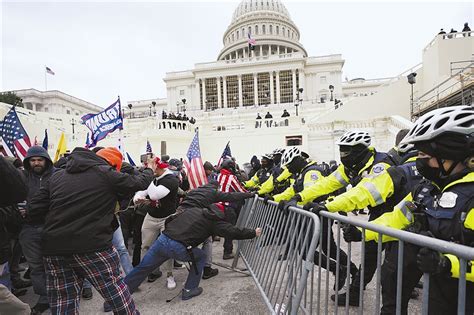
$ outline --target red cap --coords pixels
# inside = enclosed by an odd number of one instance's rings
[[[158,157],[155,157],[155,164],[158,168],[165,169],[169,167],[169,164],[161,161],[162,160]]]

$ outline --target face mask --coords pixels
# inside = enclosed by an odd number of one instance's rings
[[[345,151],[343,155],[341,151],[341,161],[344,166],[350,169],[355,171],[362,167],[364,165],[360,165],[361,163],[367,155],[368,151],[364,150],[363,151],[350,153],[348,155]]]
[[[440,172],[439,168],[434,168],[430,166],[429,167],[429,162],[430,158],[417,158],[416,161],[416,167],[419,173],[424,177],[429,180],[436,182],[440,180]]]

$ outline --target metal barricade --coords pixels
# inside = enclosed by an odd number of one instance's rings
[[[247,202],[242,209],[237,225],[253,229],[258,227],[262,228],[262,235],[257,239],[239,241],[237,252],[244,262],[253,278],[271,314],[295,314],[300,311],[310,313],[308,290],[306,289],[308,276],[313,267],[313,259],[319,237],[319,218],[312,213],[298,208],[291,207],[286,215],[277,209],[277,204],[270,200],[266,205],[261,198],[256,197],[252,202]],[[233,265],[235,268],[239,255],[236,255]]]

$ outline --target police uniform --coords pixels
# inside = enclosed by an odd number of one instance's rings
[[[271,175],[272,168],[260,168],[255,174],[252,178],[244,183],[244,187],[248,189],[253,188],[259,188],[260,185],[266,182]]]
[[[262,196],[263,195],[272,193],[273,194],[278,194],[282,192],[290,186],[291,179],[292,175],[286,167],[282,167],[279,165],[277,165],[272,168],[271,176],[261,185],[259,191],[258,189],[258,194]]]
[[[420,233],[428,230],[436,238],[474,247],[474,172],[470,172],[461,178],[450,183],[441,190],[434,183],[424,180],[389,213],[385,213],[373,222],[382,225],[398,229],[406,229]],[[457,304],[458,282],[455,278],[459,278],[459,261],[457,257],[452,255],[445,255],[451,263],[450,277],[442,274],[430,275],[429,314],[449,314],[456,313]],[[387,252],[382,270],[382,289],[383,301],[382,314],[390,314],[395,312],[396,296],[396,278],[397,246],[392,246],[391,251]],[[406,243],[403,267],[402,312],[406,312],[409,294],[422,275],[416,264],[416,256],[420,247]],[[472,314],[474,310],[474,271],[471,267],[473,262],[468,262],[466,278],[466,314]],[[379,234],[373,231],[365,230],[366,241],[377,241]],[[423,220],[419,220],[414,210],[415,203],[421,205]],[[381,242],[393,241],[394,238],[384,235]],[[394,281],[395,285],[387,286]],[[416,231],[412,230],[416,226]],[[383,278],[388,275],[388,279]]]

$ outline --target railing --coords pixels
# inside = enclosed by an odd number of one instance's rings
[[[413,114],[419,114],[430,107],[435,105],[441,101],[460,91],[462,92],[464,88],[474,82],[474,61],[469,61],[451,62],[451,76],[433,88],[422,95],[414,102]]]
[[[434,37],[430,42],[431,43],[427,44],[423,50],[423,52],[431,48],[438,39],[447,40],[457,38],[469,37],[474,35],[474,33],[473,31],[470,31],[466,32],[460,32],[443,34],[439,34]]]
[[[291,206],[288,214],[278,211],[276,203],[270,202],[266,205],[261,197],[246,203],[237,223],[238,226],[251,228],[262,227],[262,237],[252,240],[239,241],[237,250],[251,274],[271,314],[284,313],[295,314],[299,312],[304,314],[325,313],[337,314],[339,310],[338,303],[338,292],[344,283],[349,291],[349,271],[354,268],[351,260],[360,253],[360,266],[359,275],[363,275],[357,290],[359,298],[358,314],[368,313],[373,314],[379,313],[382,302],[392,306],[391,313],[398,314],[406,313],[409,296],[422,273],[417,268],[416,263],[409,265],[410,269],[405,270],[407,254],[416,255],[420,247],[426,247],[444,254],[451,254],[457,256],[460,262],[460,275],[458,281],[457,314],[465,314],[466,296],[466,278],[467,264],[474,259],[474,248],[421,235],[391,228],[333,213],[322,211],[319,218],[311,213]],[[353,224],[363,230],[359,253],[354,244],[347,242],[347,261],[342,264],[344,256],[341,227]],[[422,301],[412,303],[409,313],[429,314],[429,300],[431,275],[423,274],[423,288]],[[366,256],[367,251],[371,251],[373,264],[376,259],[375,282],[375,293],[364,292],[364,278],[368,260]],[[395,254],[396,259],[389,264],[382,264],[382,252],[386,243],[382,243],[382,236],[389,236],[394,240],[390,242],[390,254]],[[365,230],[375,231],[379,237],[377,241],[365,242]],[[344,310],[345,314],[353,313],[354,309],[349,308],[349,295],[346,294]],[[330,302],[330,287],[334,283],[336,288],[334,300]],[[381,301],[382,287],[385,285],[383,295],[393,300],[392,305],[385,300]],[[334,282],[328,271],[323,275],[322,267],[332,270],[335,276]],[[238,254],[232,263],[235,268],[239,258]],[[391,270],[391,278],[387,278],[387,270]],[[364,304],[364,300],[370,303],[370,307]],[[386,289],[392,289],[391,294],[387,293]],[[382,280],[382,269],[386,270]]]

